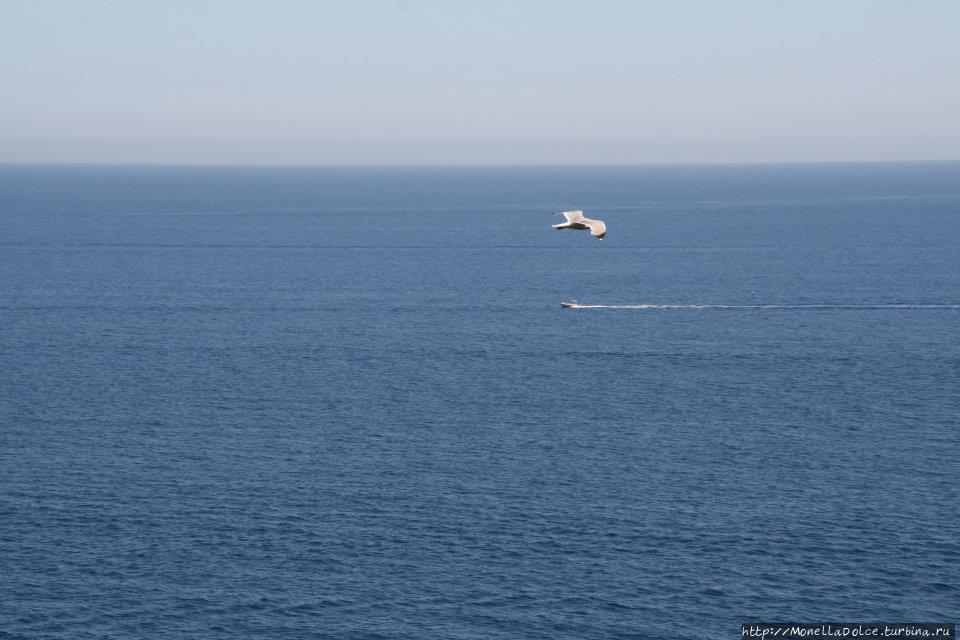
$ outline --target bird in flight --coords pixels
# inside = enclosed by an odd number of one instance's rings
[[[603,240],[606,232],[606,227],[604,222],[600,220],[594,220],[583,217],[583,212],[579,210],[573,211],[566,211],[556,215],[562,215],[566,218],[566,222],[551,226],[558,230],[570,229],[577,230],[590,230],[591,234],[599,240]]]

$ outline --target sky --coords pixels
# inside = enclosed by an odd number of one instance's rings
[[[960,159],[960,0],[391,0],[0,0],[0,162],[287,164],[557,164],[858,161]]]

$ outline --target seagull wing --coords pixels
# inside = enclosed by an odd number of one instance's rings
[[[585,220],[584,224],[590,228],[591,234],[599,239],[603,239],[606,231],[606,227],[604,222],[600,220]]]
[[[568,223],[581,223],[585,221],[582,210],[577,210],[573,211],[566,211],[561,213],[566,219]]]

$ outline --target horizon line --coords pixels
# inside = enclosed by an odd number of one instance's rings
[[[209,168],[348,168],[355,169],[452,168],[591,168],[667,167],[754,166],[844,165],[911,164],[947,164],[960,162],[960,157],[954,158],[861,160],[792,160],[756,161],[698,161],[642,162],[578,163],[271,163],[243,162],[235,163],[223,162],[86,162],[31,161],[25,162],[0,160],[0,167],[21,166],[100,167],[160,167]]]

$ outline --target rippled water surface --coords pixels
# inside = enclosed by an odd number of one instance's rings
[[[424,169],[0,167],[0,638],[735,638],[743,620],[955,620],[960,617],[960,484],[960,163],[741,167]],[[550,229],[551,213],[574,207],[607,222],[607,240]],[[572,297],[585,308],[560,309]]]

